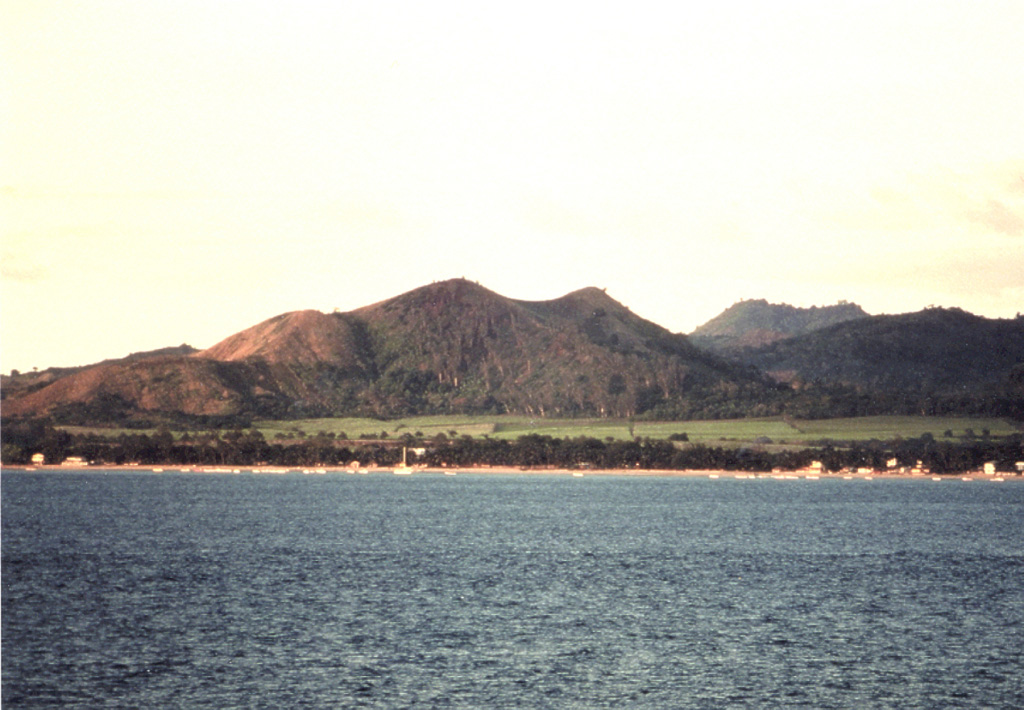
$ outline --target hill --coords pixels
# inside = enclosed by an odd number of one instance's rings
[[[740,301],[692,332],[690,337],[694,344],[714,352],[727,353],[750,347],[758,347],[840,323],[869,317],[867,313],[858,305],[842,301],[835,305],[819,307],[800,308],[785,304],[774,304],[761,299]]]
[[[984,412],[1019,417],[1024,415],[1024,319],[986,319],[959,309],[931,308],[917,313],[873,316],[845,322],[760,347],[735,352],[738,360],[776,379],[803,388],[810,386],[844,387],[874,398],[880,409],[900,413],[963,413]]]
[[[65,421],[123,421],[155,416],[241,418],[257,416],[282,418],[357,414],[386,417],[417,413],[477,412],[630,417],[659,409],[689,416],[740,415],[743,405],[762,400],[772,388],[765,378],[696,348],[685,338],[637,316],[599,289],[587,288],[551,301],[531,302],[508,299],[471,282],[460,279],[432,284],[348,313],[293,312],[276,316],[198,353],[103,363],[60,377],[40,388],[4,397],[4,415],[52,416]]]
[[[177,355],[188,355],[198,352],[195,348],[184,343],[183,345],[133,353],[123,358],[106,360],[96,364],[72,367],[52,367],[45,370],[22,373],[14,370],[10,375],[0,375],[0,395],[4,400],[8,397],[15,398],[45,387],[59,379],[96,367],[118,363],[125,363]]]
[[[509,299],[468,280],[458,279],[431,284],[346,313],[305,310],[278,315],[198,352],[186,345],[87,366],[3,378],[3,417],[48,418],[60,423],[138,426],[162,422],[189,426],[242,426],[254,418],[283,419],[348,416],[388,418],[421,414],[516,414],[534,417],[598,417],[666,419],[722,418],[786,413],[803,418],[886,414],[979,415],[1024,418],[1024,318],[994,321],[954,309],[935,309],[895,316],[869,316],[852,303],[807,310],[752,301],[741,302],[698,330],[722,346],[720,355],[638,316],[598,288],[586,288],[546,302]],[[740,346],[762,338],[768,344]]]
[[[706,408],[709,396],[718,390],[761,395],[766,386],[762,378],[693,347],[684,335],[674,334],[637,316],[598,288],[586,288],[551,301],[531,302],[504,298],[466,280],[455,280],[429,286],[353,312],[352,317],[365,324],[380,376],[369,390],[374,409],[419,411],[460,410],[535,414],[632,416],[666,406],[696,410]]]

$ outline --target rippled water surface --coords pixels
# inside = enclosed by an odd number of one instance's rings
[[[234,476],[88,472],[2,474],[2,699],[4,707],[181,707],[670,708],[775,707],[854,708],[1024,707],[1024,484],[950,481],[817,481],[527,476]]]

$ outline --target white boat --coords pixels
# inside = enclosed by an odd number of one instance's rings
[[[406,447],[403,447],[402,452],[402,462],[392,471],[396,475],[409,475],[413,473],[413,468],[407,464],[406,455]]]

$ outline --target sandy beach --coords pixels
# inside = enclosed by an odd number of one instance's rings
[[[411,473],[401,475],[516,475],[584,477],[679,477],[746,480],[755,479],[798,480],[857,480],[892,479],[949,480],[1002,482],[1015,480],[1024,481],[1024,477],[1014,473],[999,473],[992,475],[976,472],[943,474],[879,471],[868,473],[820,473],[801,471],[753,472],[718,470],[622,469],[574,469],[539,467],[472,466],[452,468],[413,467]],[[184,473],[214,475],[316,475],[337,474],[360,475],[395,475],[393,468],[383,466],[359,468],[338,466],[296,467],[261,466],[193,466],[177,464],[151,465],[112,465],[102,464],[87,467],[54,465],[31,465],[3,466],[4,471],[68,472],[96,472]]]

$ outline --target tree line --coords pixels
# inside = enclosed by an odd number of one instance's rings
[[[424,451],[421,456],[409,455],[412,462],[434,467],[494,466],[520,468],[707,470],[758,472],[802,469],[819,460],[828,472],[857,467],[883,470],[893,458],[900,467],[921,463],[935,473],[955,473],[977,470],[986,462],[994,462],[1000,471],[1014,471],[1014,464],[1024,458],[1024,442],[1020,433],[1009,437],[937,441],[933,435],[882,442],[826,442],[799,450],[776,451],[762,445],[731,447],[657,439],[603,440],[591,437],[560,438],[532,433],[513,440],[437,435],[428,439],[410,434],[388,441],[377,439],[352,440],[323,433],[309,437],[268,441],[258,429],[187,433],[177,437],[165,428],[153,433],[124,433],[112,438],[95,434],[75,434],[38,422],[5,427],[1,461],[7,465],[30,464],[33,453],[42,453],[47,463],[58,463],[73,455],[98,464],[180,465],[185,466],[345,466],[357,461],[360,466],[394,466],[402,457],[402,447]]]

